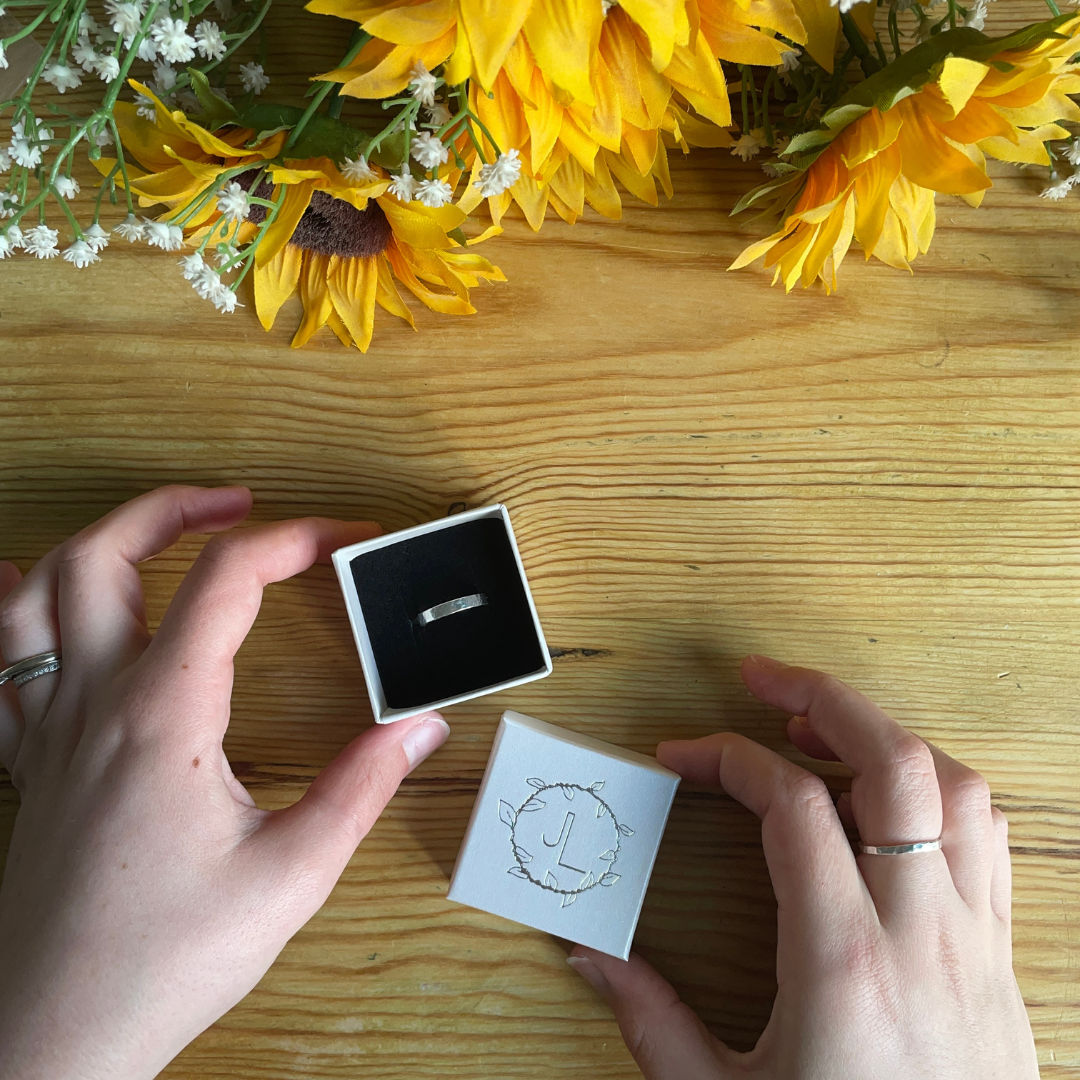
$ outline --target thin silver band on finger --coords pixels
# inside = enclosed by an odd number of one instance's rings
[[[417,617],[416,621],[421,627],[459,612],[488,605],[488,599],[486,595],[481,593],[475,593],[436,605],[421,612]]]
[[[10,681],[18,688],[37,677],[59,671],[62,666],[61,654],[57,652],[47,652],[29,657],[10,666],[0,671],[0,684]]]
[[[879,846],[869,845],[860,843],[859,848],[862,853],[873,855],[897,855],[937,851],[942,848],[942,840],[939,838],[934,840],[895,845]]]

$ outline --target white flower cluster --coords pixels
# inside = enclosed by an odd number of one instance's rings
[[[1055,168],[1051,170],[1049,183],[1040,193],[1041,197],[1053,200],[1059,200],[1065,198],[1071,189],[1080,183],[1080,136],[1072,139],[1062,155],[1064,161],[1073,166],[1073,172],[1069,175],[1062,177]]]
[[[44,151],[53,138],[53,132],[34,121],[32,129],[28,132],[25,120],[20,119],[11,126],[12,137],[3,154],[10,168],[10,162],[27,169],[36,168],[42,161]]]
[[[179,262],[183,278],[189,281],[199,296],[212,302],[218,310],[224,313],[232,313],[239,305],[236,292],[222,281],[220,272],[206,263],[202,254],[197,251],[182,258]],[[235,248],[222,253],[224,258],[219,257],[219,262],[226,261],[235,253]]]
[[[520,178],[521,164],[519,151],[513,148],[499,155],[495,162],[482,165],[476,185],[484,198],[496,196],[509,189]]]

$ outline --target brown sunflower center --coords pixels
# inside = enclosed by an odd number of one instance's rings
[[[289,242],[298,247],[321,255],[353,258],[375,256],[385,251],[392,236],[392,228],[382,209],[374,199],[370,199],[365,210],[360,211],[343,200],[335,198],[323,191],[314,191],[310,204],[298,223]],[[265,219],[266,209],[257,205],[250,208],[249,220],[257,224]],[[261,198],[269,198],[273,188],[263,180],[254,194]],[[245,173],[237,179],[246,188],[250,182]]]

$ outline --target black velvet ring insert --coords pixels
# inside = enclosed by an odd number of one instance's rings
[[[472,520],[365,552],[351,560],[350,566],[388,709],[413,708],[536,673],[546,665],[522,578],[503,519],[494,517]],[[422,627],[416,621],[419,613],[429,608],[477,592],[489,598],[486,605],[455,613]]]

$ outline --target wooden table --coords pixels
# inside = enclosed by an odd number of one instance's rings
[[[737,679],[737,660],[750,650],[827,668],[874,696],[901,721],[983,772],[1010,821],[1015,874],[1015,958],[1046,1078],[1080,1077],[1080,935],[1076,932],[1080,839],[1080,495],[1077,346],[1080,311],[1080,203],[1037,200],[1038,179],[1000,169],[982,210],[942,198],[934,247],[911,276],[850,256],[838,297],[770,289],[764,271],[724,271],[754,229],[726,213],[755,171],[720,152],[675,163],[676,200],[656,211],[631,204],[621,225],[588,217],[573,229],[553,220],[537,237],[516,221],[487,249],[511,280],[477,292],[478,316],[457,320],[422,313],[418,335],[380,315],[369,355],[342,349],[327,330],[302,352],[288,349],[296,307],[265,335],[251,311],[220,317],[180,282],[172,256],[132,247],[90,273],[22,258],[0,264],[0,551],[26,568],[49,548],[126,497],[167,481],[250,484],[259,521],[307,513],[379,519],[390,530],[444,514],[452,503],[507,502],[557,664],[551,679],[450,710],[451,742],[405,782],[327,903],[248,998],[185,1051],[164,1074],[172,1080],[220,1078],[629,1077],[638,1074],[607,1009],[564,963],[564,946],[543,934],[445,901],[447,882],[501,709],[511,707],[650,753],[659,739],[735,729],[789,755],[783,717],[751,700]],[[774,991],[775,908],[752,815],[725,798],[686,789],[677,799],[638,932],[638,945],[725,1040],[747,1049],[765,1024]],[[240,656],[227,753],[261,805],[286,805],[371,716],[337,587],[327,567],[269,589],[262,614]],[[199,546],[187,541],[145,567],[152,610],[160,613]],[[7,780],[0,781],[0,852],[18,806]]]

